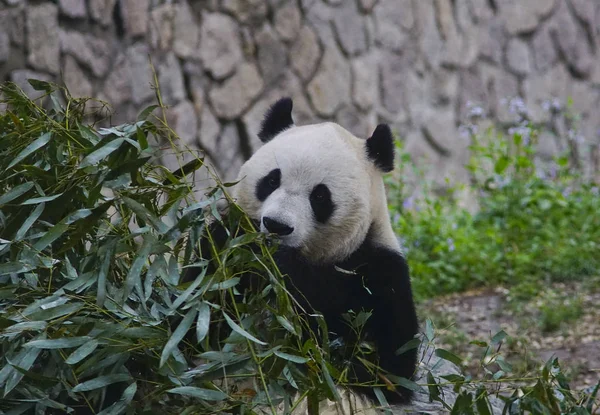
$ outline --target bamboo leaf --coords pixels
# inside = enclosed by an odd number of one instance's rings
[[[45,146],[49,142],[52,137],[51,132],[46,132],[37,139],[31,143],[14,158],[8,166],[7,170],[11,168],[20,162],[28,156],[37,150]]]
[[[171,393],[178,394],[211,401],[218,401],[227,399],[228,395],[220,391],[195,387],[185,386],[187,387],[177,387],[169,390],[166,392]]]
[[[23,344],[23,347],[28,347],[42,349],[59,349],[77,347],[92,340],[92,338],[87,336],[82,336],[80,337],[73,337],[53,339],[35,340],[31,341],[27,343]]]
[[[278,350],[274,352],[275,355],[285,360],[300,364],[308,362],[309,359],[303,357],[282,352]]]
[[[143,220],[150,223],[156,230],[162,234],[168,231],[168,226],[154,216],[146,207],[136,201],[132,199],[127,197],[123,197],[123,200],[127,206],[131,209]]]
[[[59,223],[51,228],[44,236],[33,245],[33,248],[38,251],[41,251],[57,239],[59,238],[68,230],[69,226],[65,224]]]
[[[179,325],[175,331],[169,339],[162,352],[159,367],[162,367],[169,357],[174,351],[177,347],[179,343],[183,338],[190,328],[197,314],[197,310],[191,309],[182,320]]]
[[[146,262],[149,254],[151,250],[153,241],[149,238],[146,238],[141,248],[130,269],[125,281],[124,300],[127,298],[135,286],[140,299],[144,298],[144,294],[142,286],[142,282],[140,277],[142,269]]]
[[[200,343],[206,336],[208,332],[210,324],[210,307],[205,303],[201,303],[198,308],[198,317],[196,325],[196,330],[197,342]]]
[[[27,232],[39,217],[42,213],[45,207],[45,203],[41,203],[35,208],[29,216],[23,223],[16,233],[14,241],[20,241],[25,236]]]
[[[437,356],[453,363],[460,367],[461,365],[462,367],[462,359],[458,356],[446,350],[439,348],[435,350],[436,357]]]
[[[30,182],[27,182],[16,186],[6,193],[0,196],[0,206],[8,203],[24,194],[30,190],[34,187],[34,183]]]
[[[102,388],[111,384],[121,382],[128,381],[132,378],[127,374],[112,374],[110,375],[100,376],[96,378],[79,384],[72,388],[72,392],[82,392],[89,391],[97,389]]]
[[[56,199],[62,195],[62,193],[54,195],[39,197],[29,199],[20,204],[22,205],[30,205],[52,201]]]
[[[412,339],[406,343],[395,352],[396,355],[400,355],[410,350],[411,350],[415,349],[419,347],[421,343],[421,340],[417,338],[413,338],[415,339]]]
[[[36,360],[39,355],[41,351],[40,349],[31,349],[27,350],[20,360],[14,362],[13,365],[19,368],[24,371],[28,371]],[[11,375],[6,384],[4,391],[5,398],[9,393],[12,390],[19,384],[22,379],[24,375],[20,370],[14,370]]]
[[[79,166],[80,169],[97,164],[119,148],[123,144],[124,140],[123,138],[118,138],[109,142],[103,146],[89,154],[83,159]]]
[[[115,239],[110,241],[105,248],[105,251],[102,263],[98,274],[97,289],[97,293],[96,304],[99,306],[103,306],[106,298],[106,281],[110,267],[111,262],[114,252],[116,248],[116,244],[117,240]]]
[[[69,356],[64,362],[71,365],[78,363],[85,358],[94,351],[98,347],[99,343],[96,339],[94,339],[82,345],[72,353]]]
[[[228,324],[234,331],[235,332],[252,341],[258,344],[262,345],[266,345],[268,344],[264,342],[251,335],[251,334],[246,331],[232,320],[226,313],[223,313],[223,315]]]
[[[123,393],[120,399],[112,405],[104,410],[98,413],[98,415],[117,415],[121,414],[125,412],[129,404],[133,399],[136,393],[137,389],[137,383],[133,383],[127,387]]]

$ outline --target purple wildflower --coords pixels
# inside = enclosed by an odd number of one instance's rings
[[[452,252],[455,250],[455,246],[454,241],[452,238],[447,238],[447,242],[449,251]]]

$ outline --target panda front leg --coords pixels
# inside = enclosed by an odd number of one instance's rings
[[[419,330],[417,316],[412,295],[408,266],[404,258],[397,252],[381,248],[375,248],[368,254],[369,260],[360,272],[366,278],[366,286],[372,294],[370,303],[372,314],[366,323],[365,330],[369,340],[375,344],[379,360],[378,364],[381,369],[393,375],[410,379],[414,376],[417,364],[417,348],[411,349],[397,356],[396,351],[415,337]],[[406,403],[412,398],[413,392],[399,386],[395,392],[385,388],[381,388],[390,403]]]

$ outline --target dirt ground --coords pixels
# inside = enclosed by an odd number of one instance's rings
[[[570,377],[572,389],[581,390],[595,385],[600,379],[600,289],[590,290],[580,284],[553,284],[549,289],[560,296],[559,303],[538,299],[526,302],[510,302],[509,290],[501,289],[475,291],[439,298],[424,305],[420,311],[422,318],[429,318],[434,322],[437,335],[443,346],[465,359],[469,371],[477,371],[482,349],[468,343],[472,340],[489,341],[494,334],[503,329],[511,338],[502,345],[504,354],[512,365],[514,374],[521,375],[534,372],[553,355],[557,356],[562,369]],[[574,308],[579,312],[574,316],[565,312],[564,320],[560,310]],[[553,318],[554,324],[548,323],[548,314]],[[577,307],[573,307],[570,301],[577,301]]]

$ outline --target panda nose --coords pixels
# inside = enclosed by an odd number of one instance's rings
[[[271,233],[276,234],[281,236],[285,236],[291,234],[294,230],[294,228],[287,225],[276,220],[272,219],[268,217],[263,217],[263,223],[266,229]]]

